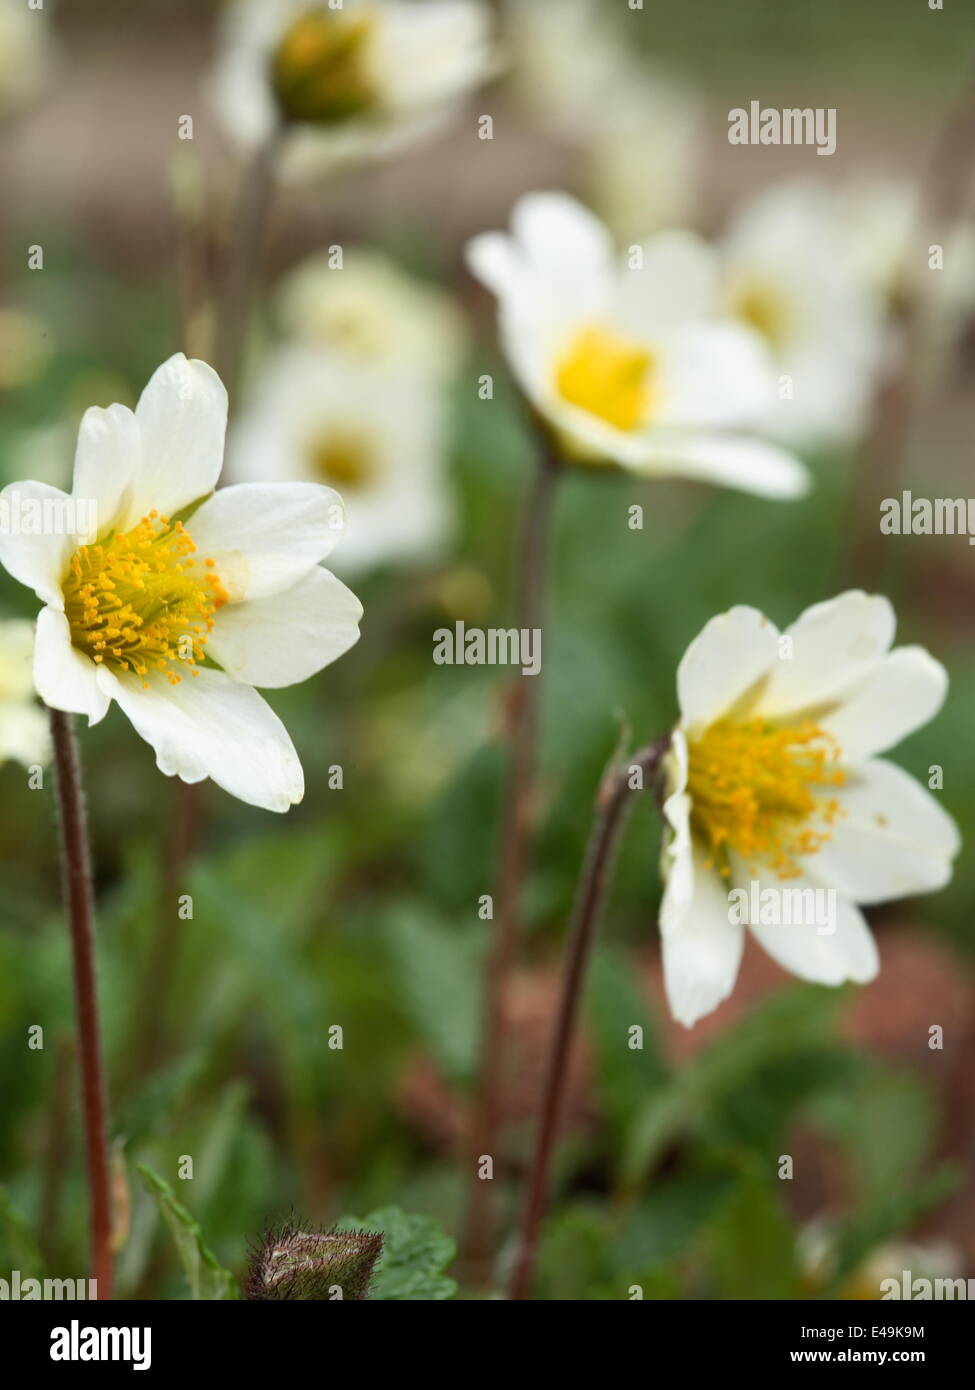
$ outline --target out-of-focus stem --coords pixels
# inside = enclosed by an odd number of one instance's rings
[[[494,1235],[494,1211],[492,1181],[478,1175],[480,1155],[497,1156],[505,1062],[505,1010],[508,984],[519,938],[519,902],[528,859],[528,847],[534,812],[534,790],[541,675],[522,676],[516,686],[510,710],[510,765],[502,812],[501,842],[494,925],[487,957],[478,1086],[473,1102],[468,1152],[472,1167],[465,1230],[461,1247],[461,1262],[467,1280],[483,1284],[490,1276]],[[535,631],[543,626],[552,508],[562,467],[550,437],[540,426],[538,460],[524,512],[518,562],[518,627]]]
[[[919,288],[919,274],[910,277],[906,300],[891,309],[892,326],[900,338],[898,357],[876,390],[872,417],[862,447],[853,500],[851,581],[866,588],[878,587],[883,576],[885,555],[878,508],[883,497],[895,495],[900,487],[914,423],[922,395],[921,370],[926,343],[925,298]],[[920,191],[917,233],[931,229],[941,236],[958,219],[965,205],[975,159],[975,75],[972,76],[938,137]]]
[[[659,765],[670,743],[665,737],[627,760],[626,766],[611,773],[602,783],[585,862],[578,887],[571,931],[566,944],[559,1002],[547,1059],[538,1132],[530,1170],[517,1252],[508,1295],[513,1300],[522,1300],[530,1290],[548,1191],[552,1162],[560,1128],[572,1048],[585,979],[602,910],[609,887],[614,856],[627,811],[636,792],[655,787]],[[637,780],[632,771],[639,766],[642,776]]]
[[[254,290],[258,276],[274,189],[278,159],[285,135],[285,126],[278,124],[258,151],[246,176],[231,240],[219,308],[214,366],[226,386],[231,403],[235,403]]]
[[[89,848],[79,759],[71,714],[51,709],[50,716],[59,810],[64,893],[71,937],[89,1195],[92,1276],[97,1282],[98,1299],[112,1298],[113,1269],[107,1107],[100,1041],[95,954],[95,924]]]

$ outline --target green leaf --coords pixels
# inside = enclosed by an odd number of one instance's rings
[[[446,928],[434,922],[419,908],[401,907],[390,916],[385,927],[386,940],[402,1002],[412,1021],[451,1078],[465,1080],[474,1074],[481,1012],[480,1001],[479,940],[471,930]]]
[[[408,1214],[395,1207],[377,1209],[363,1220],[353,1216],[340,1218],[336,1228],[381,1233],[384,1237],[384,1250],[377,1264],[369,1296],[371,1300],[392,1301],[441,1301],[453,1298],[457,1288],[456,1282],[442,1273],[455,1257],[455,1243],[432,1217]]]
[[[177,1201],[170,1186],[161,1177],[145,1164],[137,1164],[137,1171],[145,1189],[155,1202],[160,1213],[175,1242],[178,1255],[189,1283],[191,1299],[195,1301],[215,1301],[232,1300],[238,1297],[236,1282],[230,1272],[221,1267],[213,1254],[205,1244],[200,1226],[185,1207]]]
[[[641,1110],[649,1094],[663,1086],[667,1077],[667,1067],[663,1057],[656,1027],[650,1013],[647,1000],[629,958],[618,950],[603,948],[596,953],[591,972],[587,999],[596,1056],[598,1092],[616,1134],[622,1136],[628,1129],[634,1114]],[[630,1047],[632,1028],[641,1029],[642,1048]]]
[[[40,1278],[44,1268],[44,1261],[27,1219],[14,1203],[7,1188],[0,1186],[0,1234],[10,1257],[10,1267],[20,1269],[21,1273]]]

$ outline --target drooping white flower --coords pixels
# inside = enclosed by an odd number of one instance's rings
[[[877,946],[857,904],[872,904],[941,888],[948,882],[960,839],[954,822],[932,795],[898,767],[878,756],[932,718],[943,702],[948,682],[944,668],[920,647],[892,648],[896,619],[888,599],[853,591],[807,609],[784,634],[754,608],[737,607],[709,622],[688,649],[676,675],[680,714],[668,760],[661,936],[666,990],[673,1016],[688,1027],[715,1008],[734,987],[744,943],[744,924],[776,962],[804,979],[830,985],[871,980],[878,970]]]
[[[799,462],[787,452],[749,436],[747,431],[770,412],[774,390],[771,363],[759,335],[751,328],[716,318],[717,287],[714,255],[702,240],[684,233],[662,234],[618,259],[606,228],[578,202],[561,193],[527,195],[513,209],[512,234],[484,233],[468,244],[468,260],[473,273],[498,296],[501,340],[514,377],[533,406],[560,436],[566,452],[581,463],[614,463],[650,476],[680,475],[707,480],[773,497],[792,497],[804,492],[808,477]]]
[[[227,409],[226,390],[211,367],[177,354],[155,372],[133,412],[120,405],[88,410],[80,427],[71,496],[41,482],[10,484],[0,497],[20,525],[0,533],[0,562],[41,600],[34,660],[34,686],[47,705],[101,721],[114,699],[155,753],[159,770],[192,783],[209,777],[231,794],[256,806],[283,812],[303,798],[302,768],[286,729],[254,687],[277,688],[303,681],[339,656],[357,640],[361,606],[353,594],[320,564],[343,534],[344,508],[337,492],[311,484],[253,484],[214,491],[222,465]],[[67,519],[79,516],[78,502],[97,511],[96,533],[80,544]],[[33,507],[45,525],[25,525]]]
[[[0,764],[12,758],[27,767],[48,762],[50,755],[50,742],[47,720],[35,697],[32,673],[34,642],[33,624],[23,620],[0,621]]]
[[[51,62],[49,14],[41,8],[29,8],[25,0],[0,0],[0,118],[12,114],[34,98],[43,87]]]
[[[507,0],[504,13],[510,81],[517,98],[539,124],[570,144],[579,160],[580,180],[595,209],[621,239],[640,239],[655,231],[692,221],[701,179],[704,112],[695,92],[676,75],[660,70],[634,51],[628,26],[638,24],[643,17],[623,6],[615,13],[600,0]]]
[[[323,483],[339,488],[349,510],[341,554],[342,573],[353,573],[383,562],[426,557],[443,542],[450,516],[446,479],[447,420],[443,382],[403,361],[368,360],[300,343],[290,343],[270,352],[232,429],[228,446],[228,469],[233,479],[244,482],[261,478]]]
[[[724,310],[759,331],[772,351],[780,386],[768,426],[775,437],[795,446],[842,443],[855,439],[865,426],[884,357],[884,303],[876,285],[864,271],[851,236],[829,188],[801,181],[777,185],[750,200],[736,217],[721,244],[721,293]]]
[[[244,146],[257,146],[284,120],[290,128],[289,165],[298,173],[382,152],[421,135],[451,114],[461,99],[489,75],[493,64],[489,8],[480,0],[349,0],[337,7],[324,0],[236,0],[229,8],[211,89],[217,115],[231,137]]]
[[[278,319],[286,336],[331,352],[353,364],[369,367],[409,368],[422,375],[443,380],[455,373],[465,344],[464,323],[450,296],[409,276],[390,259],[378,253],[359,249],[345,250],[340,267],[332,264],[328,253],[310,256],[285,275],[278,292]]]

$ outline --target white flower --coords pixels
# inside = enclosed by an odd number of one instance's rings
[[[50,66],[51,48],[48,24],[49,16],[43,9],[29,9],[26,0],[0,0],[0,117],[13,113],[32,100],[42,88]]]
[[[769,344],[779,376],[788,378],[767,424],[775,437],[794,445],[846,442],[856,437],[866,424],[884,355],[884,304],[876,286],[863,271],[850,234],[829,191],[812,183],[796,182],[776,186],[752,199],[735,219],[721,245],[721,291],[724,310],[757,329]]]
[[[426,556],[440,545],[450,520],[445,476],[447,432],[443,383],[403,362],[368,362],[298,343],[281,347],[269,354],[232,429],[228,446],[228,471],[236,481],[267,478],[332,484],[340,489],[348,508],[348,526],[341,553],[343,572],[355,572],[385,561]]]
[[[101,721],[114,699],[142,737],[154,747],[159,770],[192,783],[209,777],[233,795],[256,806],[282,812],[303,797],[303,772],[285,727],[253,687],[277,688],[303,681],[346,651],[357,639],[361,607],[354,595],[319,563],[340,539],[344,516],[341,498],[329,488],[304,484],[253,484],[214,491],[222,464],[227,408],[226,391],[211,367],[178,354],[158,368],[133,412],[120,405],[87,410],[79,431],[72,496],[97,507],[97,536],[85,546],[63,526],[30,535],[26,526],[0,534],[0,560],[15,579],[33,589],[44,605],[38,619],[33,675],[37,691],[48,705]],[[25,517],[28,502],[46,504],[51,517],[70,514],[70,498],[47,484],[13,483],[0,496]]]
[[[454,373],[465,346],[464,324],[450,297],[437,288],[425,285],[403,272],[392,260],[378,253],[358,249],[345,251],[341,267],[332,266],[328,252],[307,258],[285,276],[278,291],[279,321],[286,334],[365,366],[409,367],[422,374],[443,379]]]
[[[229,8],[211,92],[217,114],[232,138],[248,147],[263,142],[282,118],[291,126],[289,162],[293,171],[302,172],[381,152],[423,134],[453,112],[460,100],[488,76],[493,66],[489,7],[477,0],[349,0],[336,8],[321,0],[238,0]]]
[[[806,489],[806,472],[793,456],[741,433],[769,413],[773,397],[772,365],[755,331],[714,317],[717,292],[714,256],[703,242],[687,233],[662,234],[617,260],[606,227],[566,194],[527,195],[514,208],[511,234],[480,234],[468,246],[471,271],[498,296],[501,339],[514,376],[532,405],[554,427],[568,453],[584,463],[613,462],[649,476],[676,475],[705,479],[769,496],[792,497]]]
[[[35,700],[32,673],[34,634],[32,623],[22,620],[0,621],[0,764],[12,757],[27,767],[48,762],[50,755],[49,733],[47,719]]]
[[[599,0],[507,0],[504,12],[511,81],[518,98],[546,128],[570,142],[580,158],[582,180],[594,206],[620,238],[639,239],[653,231],[693,220],[700,185],[704,111],[694,92],[684,82],[644,61],[629,42],[627,23],[640,20],[623,6],[616,16]]]
[[[830,985],[871,980],[878,971],[877,947],[858,906],[939,889],[947,883],[960,842],[956,825],[931,794],[898,767],[878,756],[933,717],[943,702],[948,681],[943,667],[919,646],[890,650],[896,623],[887,599],[852,591],[807,609],[783,635],[754,608],[737,607],[710,621],[688,649],[676,675],[681,717],[669,753],[661,928],[665,982],[672,1013],[687,1027],[715,1008],[733,989],[743,948],[744,929],[728,892],[734,892],[754,937],[778,963],[804,979]],[[749,904],[763,903],[758,922]]]

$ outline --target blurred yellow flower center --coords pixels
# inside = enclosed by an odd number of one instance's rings
[[[651,374],[655,357],[646,347],[598,326],[585,328],[577,337],[556,368],[556,384],[560,397],[623,431],[633,431],[643,422],[652,403]]]
[[[823,790],[843,785],[846,776],[838,764],[840,751],[834,741],[810,720],[792,727],[778,727],[759,719],[737,724],[725,719],[711,725],[699,739],[689,744],[688,792],[691,798],[691,829],[710,851],[709,865],[728,877],[727,851],[735,851],[747,861],[752,872],[758,860],[784,879],[802,873],[795,857],[815,853],[830,837],[830,827],[840,813],[839,803]]]
[[[271,81],[280,110],[287,120],[320,123],[339,122],[363,112],[375,104],[375,94],[364,63],[363,49],[372,29],[369,18],[352,18],[341,10],[330,10],[321,5],[299,18],[285,34],[271,59]]]
[[[374,456],[368,440],[355,432],[330,431],[311,444],[310,454],[313,472],[320,480],[333,486],[353,490],[365,487],[375,476]]]
[[[73,645],[99,664],[144,678],[153,670],[164,673],[172,685],[180,682],[182,668],[196,674],[196,664],[204,659],[206,640],[213,626],[215,612],[228,598],[209,558],[201,565],[193,558],[197,548],[183,525],[153,511],[129,532],[111,534],[102,541],[80,547],[72,557],[62,585]]]
[[[759,332],[774,349],[781,350],[787,343],[792,323],[792,312],[786,296],[774,285],[759,281],[749,281],[733,292],[730,297],[730,307],[732,314],[748,323]]]

